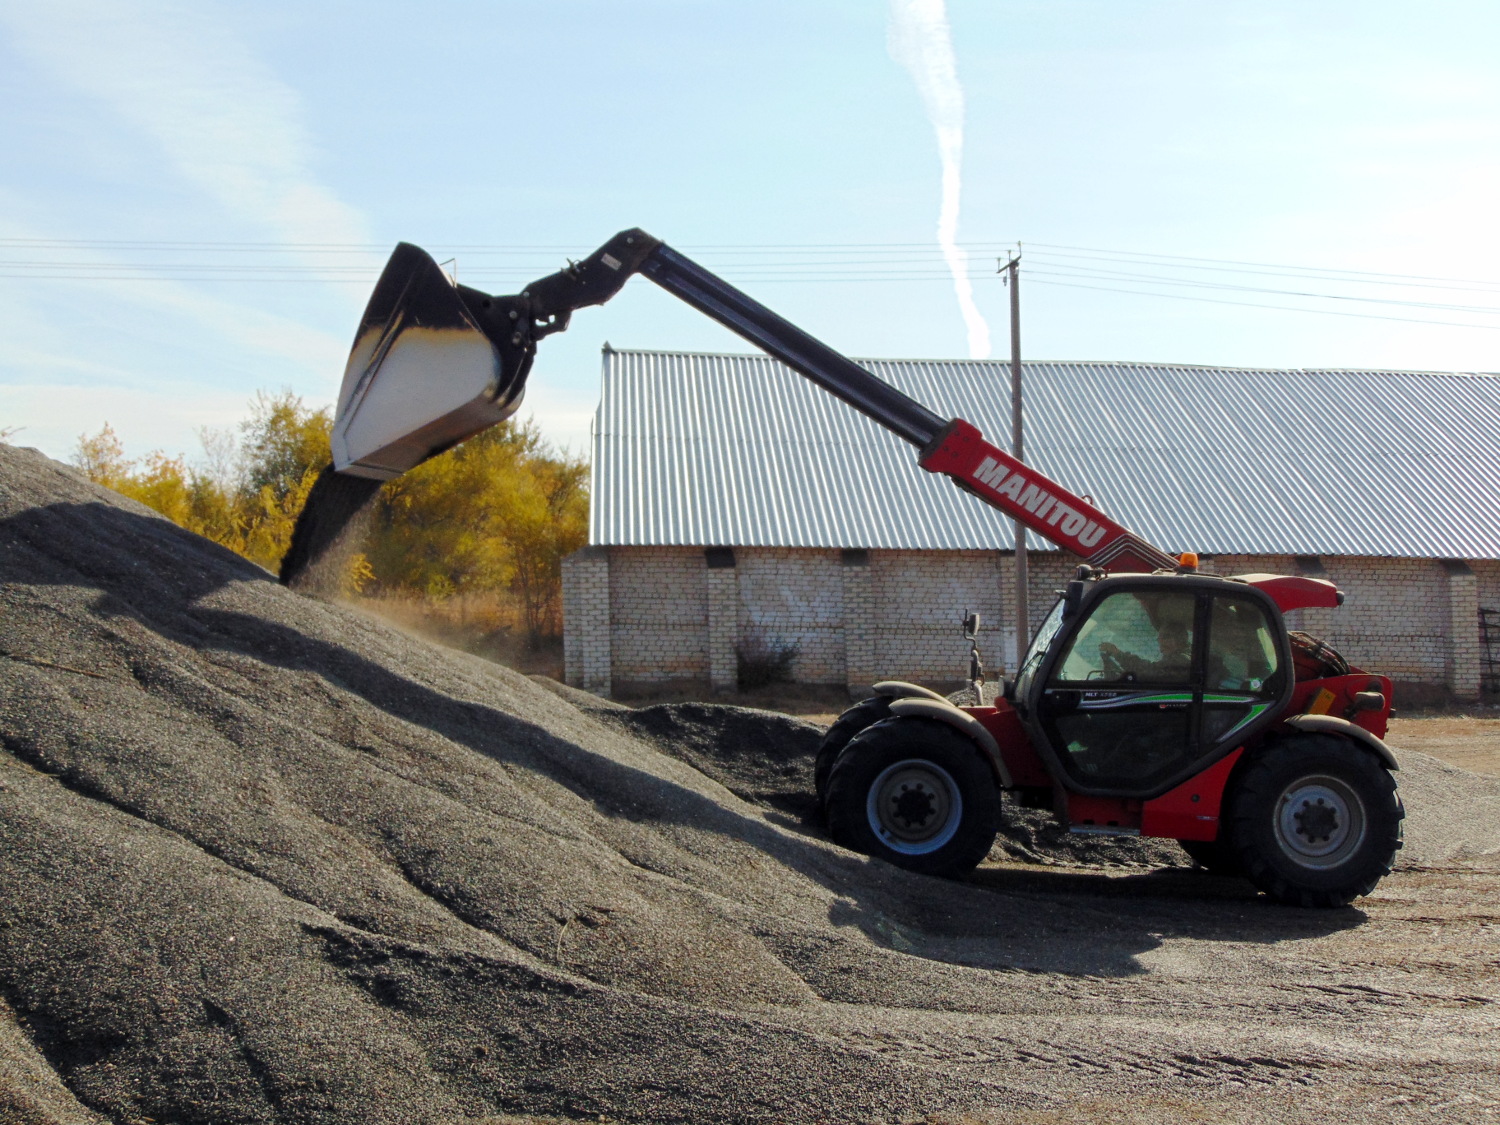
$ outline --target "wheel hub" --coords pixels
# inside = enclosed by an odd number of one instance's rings
[[[919,831],[933,819],[937,812],[938,801],[933,793],[919,782],[909,784],[904,782],[900,787],[900,791],[892,800],[894,818],[908,829]]]
[[[950,774],[935,763],[922,759],[909,759],[889,765],[875,780],[868,791],[867,812],[870,828],[885,845],[902,854],[919,855],[936,851],[952,840],[962,819],[962,799],[957,785]]]
[[[1294,815],[1298,834],[1312,844],[1327,843],[1340,828],[1339,809],[1326,803],[1321,796],[1312,801],[1304,801]]]
[[[1282,792],[1275,820],[1276,835],[1285,855],[1300,866],[1322,869],[1337,866],[1357,850],[1365,835],[1366,821],[1364,806],[1358,794],[1346,782],[1334,777],[1301,777]]]

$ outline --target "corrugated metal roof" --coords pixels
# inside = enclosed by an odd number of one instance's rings
[[[1256,370],[1118,363],[1024,363],[1026,459],[1156,545],[1173,552],[1500,558],[1500,377],[1492,375],[1328,370]],[[769,357],[607,350],[593,445],[592,543],[603,545],[705,545],[919,549],[995,549],[1013,545],[1012,526],[993,509],[916,466],[913,448]],[[944,417],[963,417],[1008,449],[1010,371],[1002,361],[867,361],[861,364]]]

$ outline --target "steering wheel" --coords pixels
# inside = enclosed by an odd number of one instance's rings
[[[1118,648],[1109,642],[1101,642],[1099,646],[1100,662],[1104,681],[1126,681],[1127,675],[1119,659],[1120,653]],[[1106,650],[1106,643],[1110,647]]]

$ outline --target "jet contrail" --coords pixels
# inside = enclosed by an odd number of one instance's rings
[[[941,204],[936,237],[953,277],[956,295],[967,330],[970,357],[985,358],[991,353],[989,327],[974,302],[972,287],[967,274],[967,255],[956,243],[961,187],[964,106],[962,89],[959,84],[944,0],[891,0],[887,47],[892,58],[911,73],[936,134],[942,170]]]

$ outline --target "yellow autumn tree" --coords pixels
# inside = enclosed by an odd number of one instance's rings
[[[154,509],[180,525],[243,553],[244,542],[234,496],[215,480],[187,465],[183,457],[170,457],[157,450],[139,462],[126,457],[122,444],[108,423],[97,434],[81,436],[72,461],[95,482],[115,490]]]
[[[94,482],[108,488],[116,488],[133,472],[134,464],[126,456],[121,442],[107,421],[98,434],[90,435],[81,435],[71,460],[74,465],[80,469]]]
[[[513,606],[532,645],[561,631],[561,559],[586,541],[588,507],[586,462],[553,450],[533,423],[504,422],[387,484],[376,502],[364,551],[346,562],[344,593],[379,592],[441,602],[455,594],[475,595]],[[157,451],[138,461],[129,459],[111,426],[80,438],[72,460],[93,480],[152,507],[174,521],[274,570],[278,567],[313,483],[330,458],[330,410],[310,408],[291,392],[257,395],[231,452],[224,447],[232,435],[204,431],[205,460],[201,466]]]
[[[215,473],[157,451],[138,461],[127,457],[113,428],[107,424],[96,434],[81,436],[71,460],[92,479],[152,508],[181,525],[274,570],[287,549],[295,523],[318,472],[329,461],[330,411],[310,409],[290,390],[274,395],[259,392],[251,404],[251,416],[240,427],[242,437],[233,459],[218,451],[217,461],[234,460],[238,464]],[[224,436],[203,433],[205,447]]]
[[[288,389],[275,396],[259,391],[251,404],[251,417],[241,424],[240,452],[243,469],[240,501],[245,539],[241,553],[271,570],[277,569],[289,546],[295,525],[320,470],[331,461],[331,413],[327,407],[313,410]]]
[[[560,631],[561,558],[584,543],[587,531],[587,466],[582,460],[557,453],[545,442],[534,423],[507,422],[480,433],[455,449],[416,468],[384,487],[365,549],[378,582],[383,589],[402,589],[440,599],[457,593],[509,593],[516,601],[532,645]]]

